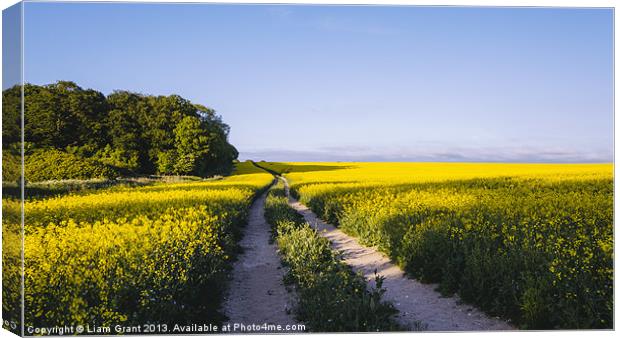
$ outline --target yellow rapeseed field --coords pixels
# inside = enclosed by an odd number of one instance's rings
[[[481,178],[513,177],[530,178],[543,178],[551,180],[568,179],[610,178],[613,173],[613,164],[542,164],[500,163],[452,163],[448,162],[426,163],[404,162],[296,162],[292,163],[278,162],[259,162],[260,165],[276,171],[286,173],[286,177],[293,183],[330,182],[391,183],[397,184],[404,183],[436,182],[450,180]]]
[[[96,325],[203,322],[217,323],[223,319],[219,309],[227,271],[235,254],[241,225],[246,221],[248,209],[255,194],[270,183],[274,177],[257,169],[250,163],[239,163],[234,175],[221,179],[187,183],[161,184],[136,188],[113,188],[41,199],[26,200],[25,206],[25,325],[39,327],[90,323]],[[4,238],[14,240],[13,259],[19,251],[19,203],[13,200],[3,200],[5,229]],[[19,295],[19,266],[3,266],[5,276],[14,286],[4,294]],[[18,302],[4,302],[6,314],[19,314]]]
[[[464,300],[475,304],[490,313],[508,318],[523,328],[612,328],[613,321],[613,166],[609,164],[507,164],[485,163],[272,163],[260,162],[261,166],[284,174],[291,183],[293,193],[323,218],[335,224],[367,245],[376,246],[404,268],[411,275],[424,281],[439,283],[440,290],[448,295],[457,291]]]

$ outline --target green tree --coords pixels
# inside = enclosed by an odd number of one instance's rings
[[[3,148],[7,148],[11,144],[20,142],[21,138],[21,90],[22,88],[19,84],[3,91],[2,99],[2,136]]]
[[[102,163],[118,168],[123,169],[126,174],[138,172],[139,166],[138,159],[139,153],[135,150],[129,150],[122,148],[115,148],[107,144],[105,147],[97,152],[95,156],[97,160]]]
[[[177,161],[177,157],[176,150],[169,150],[167,151],[163,151],[158,154],[158,171],[160,174],[167,175],[176,174],[175,165]]]
[[[141,95],[124,91],[116,91],[107,97],[111,110],[107,116],[106,123],[112,148],[122,150],[122,153],[132,157],[137,156],[137,167],[133,172],[140,173],[151,174],[155,172],[155,163],[149,158],[149,150],[151,146],[149,141],[145,134],[146,128],[146,121],[149,117],[151,109],[145,97]],[[126,161],[131,160],[128,157]]]
[[[57,83],[45,86],[25,85],[24,90],[25,101],[24,118],[24,126],[25,140],[31,142],[41,147],[53,147],[62,150],[68,146],[83,146],[88,145],[95,148],[101,147],[107,143],[107,134],[104,127],[103,121],[109,110],[105,95],[93,90],[84,90],[72,82],[61,81]]]
[[[201,166],[199,162],[205,162],[207,154],[209,153],[209,135],[205,127],[199,118],[191,116],[185,116],[174,130],[177,158],[177,162],[175,166],[176,173],[181,174],[190,174],[203,175],[204,173],[198,170]]]
[[[24,131],[25,141],[31,150],[56,150],[71,155],[66,157],[92,160],[119,169],[121,173],[134,175],[159,173],[170,174],[191,174],[203,176],[228,173],[232,167],[232,161],[238,157],[237,151],[228,141],[229,126],[211,108],[191,102],[177,95],[163,96],[153,96],[125,91],[115,91],[107,97],[95,90],[82,88],[70,81],[60,81],[53,84],[40,86],[31,84],[24,85]],[[21,136],[21,87],[16,86],[3,91],[3,141],[5,149],[18,149]]]

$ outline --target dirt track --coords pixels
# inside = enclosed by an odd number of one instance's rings
[[[224,306],[224,312],[228,316],[231,327],[235,323],[262,325],[265,323],[278,325],[297,324],[291,312],[294,303],[294,296],[286,290],[283,284],[283,278],[285,271],[280,262],[275,245],[269,243],[270,233],[270,227],[264,217],[264,206],[267,192],[264,192],[251,206],[249,217],[249,221],[244,230],[244,237],[240,243],[243,251],[233,269],[233,277]],[[243,333],[238,331],[230,333]]]
[[[332,248],[342,253],[344,261],[356,271],[362,273],[372,284],[374,280],[374,272],[385,277],[383,286],[386,290],[385,298],[392,301],[400,313],[397,319],[404,327],[414,328],[419,323],[422,329],[437,331],[458,331],[505,330],[516,330],[511,325],[499,319],[490,317],[470,305],[462,304],[458,297],[443,297],[435,291],[436,285],[430,284],[423,284],[413,279],[408,278],[399,267],[391,263],[390,259],[375,249],[362,246],[352,237],[347,235],[333,226],[320,220],[309,208],[294,199],[289,194],[289,204],[302,215],[310,225],[319,231],[321,235],[330,240],[332,244]],[[285,188],[288,195],[288,182],[283,177]]]

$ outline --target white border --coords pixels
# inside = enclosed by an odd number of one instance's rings
[[[538,7],[601,7],[616,8],[616,1],[608,0],[593,0],[587,1],[577,0],[451,0],[430,1],[426,0],[319,0],[309,1],[291,0],[287,1],[265,0],[245,0],[237,1],[231,0],[205,1],[152,0],[150,1],[130,1],[136,2],[183,3],[218,3],[275,4],[283,4],[368,5],[411,5],[434,6],[474,6],[527,7],[531,6]],[[385,333],[381,335],[394,335],[399,336],[415,334],[422,334],[426,337],[442,337],[456,334],[460,337],[478,337],[482,335],[487,337],[499,335],[503,337],[515,337],[525,335],[532,337],[542,335],[549,337],[581,337],[585,334],[596,337],[614,335],[614,331],[563,331],[541,332],[521,331],[519,332],[474,332],[452,333],[434,333],[430,332],[420,333]],[[615,51],[615,46],[617,46],[618,28],[614,25],[614,65],[618,62],[618,55]],[[618,77],[618,69],[614,66],[614,109],[615,111],[615,99],[618,95],[618,88],[615,84]],[[56,2],[128,2],[126,1],[94,0],[87,1],[71,0],[55,1]],[[0,7],[4,9],[18,2],[14,0],[0,0]],[[618,224],[618,218],[615,212],[618,208],[619,202],[615,199],[616,191],[614,191],[614,224]],[[355,334],[312,334],[318,337],[352,336]],[[617,146],[617,140],[614,136],[614,158],[618,158],[620,150]],[[0,337],[16,337],[7,331],[0,329]],[[174,335],[176,336],[157,336],[160,337],[197,337],[195,336]],[[618,128],[619,121],[614,118],[614,131]],[[616,277],[614,297],[617,293],[618,283]],[[619,317],[616,311],[613,322],[617,323]],[[618,170],[614,166],[614,177],[618,178]],[[615,231],[615,246],[618,241],[618,233]],[[369,334],[365,336],[379,336],[379,334]],[[615,261],[614,271],[617,272],[617,265]],[[40,2],[54,2],[44,0]],[[36,2],[31,0],[25,2]],[[231,335],[236,337],[241,335]]]

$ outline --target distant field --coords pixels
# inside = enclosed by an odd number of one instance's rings
[[[475,304],[492,314],[508,318],[523,328],[613,328],[613,165],[607,164],[389,163],[278,163],[258,162],[261,166],[284,175],[290,181],[293,193],[321,217],[360,239],[363,244],[376,246],[387,254],[410,274],[424,281],[439,283],[440,290],[447,294],[457,292],[464,300]]]
[[[397,184],[405,182],[409,183],[432,182],[481,178],[513,177],[554,180],[596,179],[604,178],[611,179],[613,174],[613,164],[514,164],[492,163],[425,163],[403,162],[298,162],[291,163],[283,162],[258,162],[259,165],[278,172],[286,173],[289,180],[295,183],[328,182],[390,183]]]

